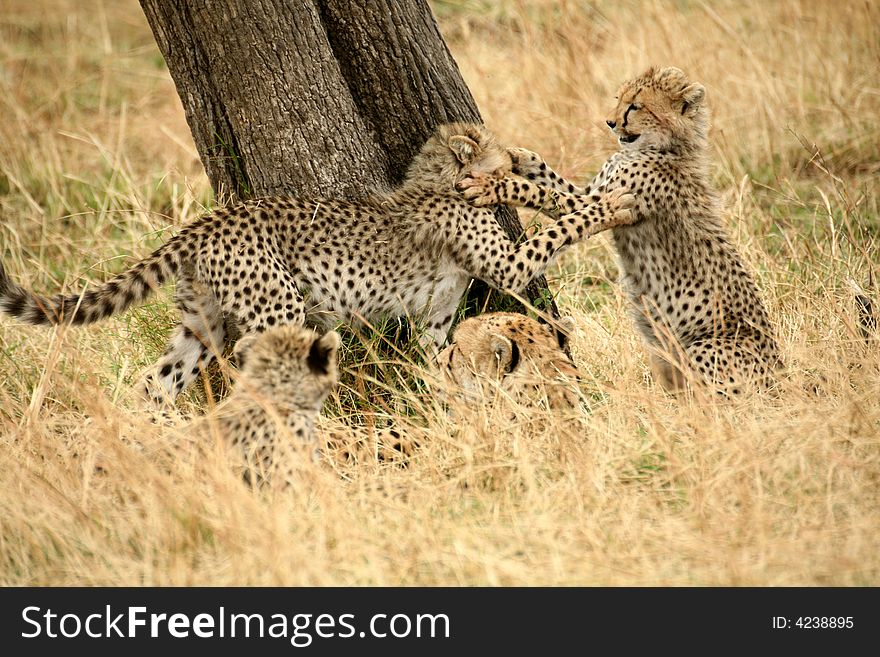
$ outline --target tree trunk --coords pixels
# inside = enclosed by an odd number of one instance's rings
[[[425,0],[370,0],[360,3],[339,0],[139,0],[176,85],[196,145],[210,181],[221,202],[239,198],[278,196],[357,198],[401,181],[409,162],[439,122],[480,121],[480,115]],[[525,298],[557,315],[543,277],[529,286]],[[512,240],[519,240],[522,229],[513,211],[500,207],[495,215]],[[481,285],[469,305],[483,309],[510,308],[512,302],[494,298],[488,303],[488,286]]]

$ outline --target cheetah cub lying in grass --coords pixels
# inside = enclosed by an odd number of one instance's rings
[[[233,458],[246,480],[253,484],[266,483],[282,486],[295,480],[297,469],[315,459],[319,447],[315,435],[315,423],[324,402],[338,382],[337,353],[340,342],[338,334],[332,331],[322,335],[304,327],[286,325],[243,337],[236,346],[240,367],[240,375],[233,391],[211,414],[195,421],[192,427],[194,434],[204,437],[218,435],[230,450]]]
[[[449,392],[471,405],[483,405],[498,391],[518,403],[542,406],[561,411],[579,408],[579,395],[577,391],[578,370],[564,352],[553,329],[526,316],[513,313],[498,312],[482,314],[465,320],[455,328],[450,345],[440,352],[437,359],[440,374]]]
[[[426,437],[423,431],[407,431],[407,436],[392,428],[377,431],[374,436],[319,416],[323,403],[337,383],[338,334],[329,332],[322,336],[309,329],[291,324],[241,338],[235,349],[242,369],[232,394],[210,415],[195,422],[199,434],[217,433],[231,449],[248,482],[282,484],[293,481],[297,467],[307,463],[319,448],[329,459],[360,460],[368,449],[379,462],[403,463]],[[438,355],[439,374],[450,395],[459,396],[467,405],[484,406],[497,389],[515,402],[563,411],[580,408],[577,390],[578,371],[564,353],[553,329],[528,317],[512,313],[488,313],[465,320],[455,329],[451,344]]]
[[[633,224],[613,227],[612,235],[637,328],[648,345],[656,371],[663,385],[678,390],[695,378],[724,394],[737,394],[744,385],[770,386],[780,362],[778,348],[759,291],[721,219],[717,201],[709,180],[707,141],[709,118],[703,85],[690,82],[680,69],[654,68],[620,86],[617,106],[606,123],[618,138],[622,150],[612,155],[587,188],[579,188],[551,171],[539,155],[522,149],[513,149],[514,171],[532,182],[506,177],[498,181],[480,173],[459,183],[467,198],[482,206],[503,203],[542,209],[556,216],[565,214],[559,222],[584,222],[584,207],[596,201],[598,192],[625,188],[636,196]]]
[[[511,172],[511,158],[485,127],[468,124],[441,125],[416,155],[400,188],[356,201],[338,200],[266,199],[220,209],[191,223],[156,251],[108,282],[80,294],[40,297],[14,284],[0,265],[0,310],[32,324],[88,324],[117,313],[147,298],[157,287],[172,279],[177,281],[176,298],[183,318],[157,368],[158,377],[148,377],[147,394],[156,400],[171,402],[198,374],[225,342],[224,312],[236,320],[243,334],[257,333],[274,326],[293,323],[327,327],[338,321],[377,320],[383,316],[412,317],[422,320],[438,348],[446,338],[455,311],[471,277],[480,278],[499,290],[519,291],[545,270],[552,257],[562,248],[599,231],[631,221],[632,196],[619,189],[583,204],[579,219],[556,223],[518,246],[511,242],[489,209],[473,207],[455,189],[455,184],[469,175],[500,177]]]
[[[467,414],[484,410],[498,399],[508,400],[530,409],[549,409],[559,415],[581,415],[581,396],[578,386],[579,372],[565,353],[556,333],[552,328],[521,314],[496,312],[483,314],[464,320],[455,328],[449,345],[438,354],[435,373],[439,398]],[[317,433],[324,444],[328,460],[352,463],[366,459],[387,463],[405,463],[430,437],[423,428],[412,425],[366,431],[357,430],[322,417],[317,424]],[[562,320],[563,328],[570,332],[569,320]]]

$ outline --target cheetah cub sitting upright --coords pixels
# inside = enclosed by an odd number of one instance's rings
[[[650,351],[655,370],[664,386],[677,390],[695,378],[724,394],[738,393],[744,384],[770,385],[780,361],[777,346],[760,293],[721,219],[717,201],[709,180],[707,141],[709,118],[703,85],[690,82],[680,69],[669,67],[650,69],[619,87],[616,109],[606,123],[618,138],[622,149],[611,156],[587,188],[579,188],[550,170],[539,155],[522,149],[512,149],[513,172],[534,182],[507,177],[496,181],[479,174],[459,183],[466,197],[480,205],[505,203],[543,209],[563,216],[559,222],[584,222],[583,207],[595,200],[597,192],[625,188],[636,196],[633,223],[612,228],[612,236],[636,325]]]
[[[473,276],[503,291],[519,291],[544,271],[558,250],[603,229],[630,222],[633,197],[620,189],[588,202],[576,220],[560,221],[517,246],[507,236],[489,209],[474,207],[455,191],[455,184],[470,174],[498,177],[511,172],[511,156],[483,126],[467,124],[440,125],[413,160],[403,183],[393,191],[354,201],[342,200],[265,199],[220,209],[189,224],[155,252],[107,282],[81,294],[41,297],[14,284],[0,265],[0,309],[31,324],[86,324],[108,317],[146,299],[161,284],[175,278],[182,320],[157,368],[158,377],[148,379],[147,393],[158,401],[170,401],[194,379],[225,341],[224,313],[236,320],[243,334],[258,333],[270,327],[292,323],[328,327],[338,321],[373,321],[386,317],[413,317],[423,322],[437,347],[444,342],[460,299]]]
[[[315,423],[325,400],[338,382],[337,353],[340,342],[338,334],[332,331],[321,335],[310,329],[294,325],[287,325],[243,337],[236,346],[240,369],[238,381],[232,393],[213,413],[194,422],[194,434],[204,437],[214,434],[219,435],[229,448],[234,461],[246,480],[253,484],[267,483],[282,486],[294,481],[297,468],[315,458],[319,447],[315,434]]]

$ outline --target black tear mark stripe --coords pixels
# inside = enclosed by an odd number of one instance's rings
[[[506,373],[509,374],[517,367],[520,361],[520,350],[516,341],[511,341],[511,358],[510,363],[507,369]]]

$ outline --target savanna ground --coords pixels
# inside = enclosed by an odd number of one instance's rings
[[[522,409],[455,420],[413,384],[408,405],[432,436],[405,469],[369,462],[340,472],[319,468],[292,491],[271,495],[251,492],[223,467],[200,467],[185,456],[168,460],[130,446],[127,437],[155,447],[176,439],[127,411],[130,384],[161,350],[174,318],[169,293],[114,320],[85,329],[51,331],[0,318],[0,584],[36,585],[345,584],[876,585],[880,582],[880,349],[860,339],[850,280],[876,296],[880,285],[878,195],[880,156],[880,8],[868,2],[509,2],[437,0],[434,12],[488,123],[505,141],[539,151],[564,174],[582,178],[597,169],[614,145],[602,122],[620,81],[652,64],[675,64],[706,85],[713,113],[713,177],[723,195],[726,217],[766,296],[790,370],[779,397],[752,396],[729,404],[711,398],[674,399],[653,385],[617,285],[613,255],[605,236],[567,253],[550,275],[562,309],[578,322],[573,345],[590,409],[566,420]],[[43,292],[101,279],[213,203],[174,88],[136,2],[4,0],[0,3],[0,255],[13,276]],[[340,415],[352,393],[343,388],[327,412]],[[194,391],[181,404],[190,412],[206,402]],[[96,473],[96,458],[110,466]]]

